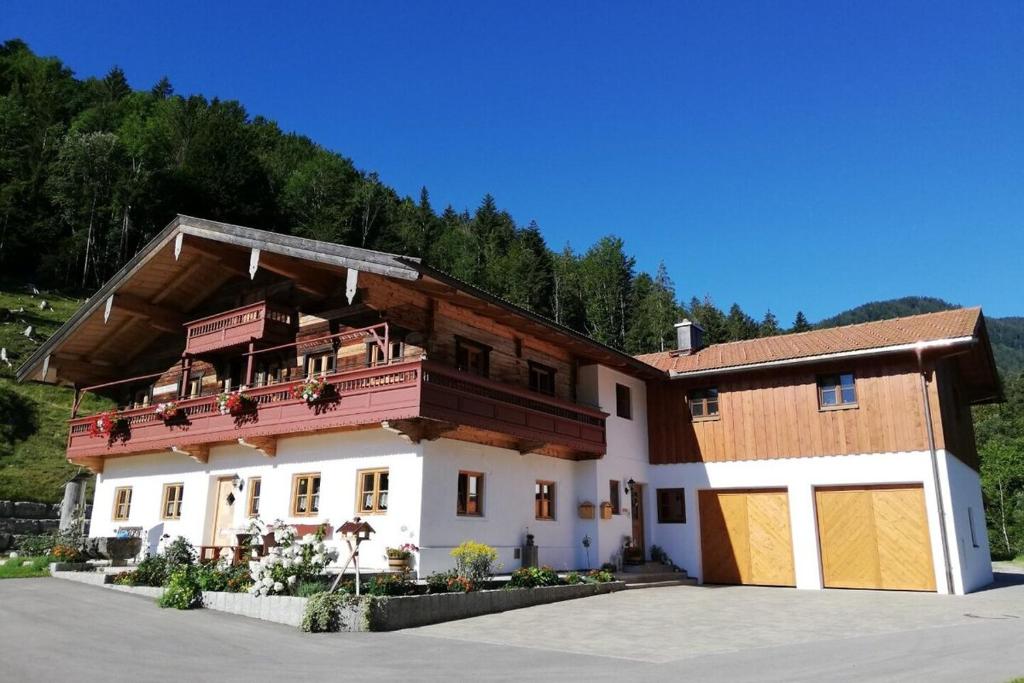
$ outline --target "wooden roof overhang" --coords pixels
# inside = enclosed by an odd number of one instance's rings
[[[202,303],[231,280],[252,280],[258,270],[290,280],[301,295],[320,300],[344,285],[348,269],[406,280],[418,279],[418,273],[392,255],[178,215],[25,361],[16,373],[18,381],[33,380],[78,386],[123,377],[131,362],[164,335],[183,335],[183,325],[201,310]],[[177,356],[180,352],[171,345],[165,355]]]
[[[645,379],[665,378],[667,373],[544,317],[531,312],[421,263],[418,259],[312,240],[181,215],[177,216],[27,359],[17,372],[18,381],[33,380],[79,386],[122,378],[132,361],[164,335],[181,335],[185,322],[198,316],[204,302],[230,281],[250,281],[258,271],[289,279],[299,293],[314,299],[323,299],[345,288],[349,271],[367,272],[399,280],[429,296],[445,300],[521,332],[560,345],[585,363],[599,363]],[[162,353],[171,359],[181,352],[169,343]]]

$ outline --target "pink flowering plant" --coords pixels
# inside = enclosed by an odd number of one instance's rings
[[[249,592],[255,596],[282,595],[293,595],[300,583],[313,580],[324,575],[328,564],[336,559],[336,552],[327,548],[323,541],[323,530],[299,537],[294,527],[277,520],[267,528],[273,534],[276,545],[270,548],[265,556],[250,561],[249,566],[253,584]]]
[[[419,551],[419,548],[415,545],[411,543],[406,543],[398,547],[386,547],[386,554],[389,559],[398,559],[407,560],[411,558],[412,554]]]
[[[292,393],[293,397],[303,401],[310,405],[329,397],[333,386],[327,383],[325,378],[322,374],[320,377],[311,377],[292,388]]]
[[[168,402],[163,402],[158,404],[154,410],[154,412],[158,418],[166,422],[180,417],[182,410],[173,400]]]

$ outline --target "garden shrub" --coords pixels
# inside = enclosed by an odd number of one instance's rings
[[[184,566],[175,570],[171,575],[167,585],[159,600],[160,608],[173,608],[183,610],[196,608],[202,606],[202,591],[199,584],[197,568],[190,566]]]
[[[383,574],[374,576],[369,579],[362,588],[362,593],[371,596],[400,596],[410,594],[413,590],[413,584],[409,580],[406,574]]]
[[[601,564],[600,570],[605,571],[610,573],[614,573],[616,571],[616,567],[613,563],[608,562]]]
[[[222,562],[199,565],[195,568],[197,581],[202,591],[245,592],[252,586],[248,568],[241,565],[232,565]]]
[[[567,574],[564,578],[564,583],[567,585],[575,585],[579,584],[584,583],[584,580],[577,571],[572,571]]]
[[[50,553],[54,561],[61,562],[72,563],[81,562],[84,558],[82,552],[74,546],[62,544],[57,544],[52,548]]]
[[[193,545],[183,536],[178,536],[176,539],[167,545],[163,552],[169,572],[174,572],[178,567],[194,565],[197,557],[197,553]]]
[[[456,593],[467,593],[476,590],[476,585],[472,580],[465,576],[453,575],[447,581],[447,592]]]
[[[18,549],[20,553],[24,555],[35,556],[49,555],[51,551],[58,541],[56,534],[38,534],[34,535],[28,535],[20,538],[18,544]]]
[[[129,585],[158,587],[163,586],[166,582],[170,573],[166,559],[163,555],[149,555],[137,564],[134,572],[131,572],[133,583]]]
[[[455,559],[457,575],[468,579],[473,583],[485,581],[493,575],[497,558],[497,551],[490,546],[470,540],[467,540],[450,552],[451,556]]]
[[[615,581],[615,575],[604,569],[593,570],[587,574],[586,580],[591,583],[603,583]]]
[[[327,591],[329,587],[324,581],[316,580],[307,580],[297,584],[296,595],[299,597],[310,597]]]
[[[561,584],[562,582],[555,571],[549,567],[524,567],[513,572],[508,585],[515,588],[531,588],[543,586],[556,586]]]
[[[303,631],[312,633],[325,632],[337,632],[341,626],[341,619],[340,610],[349,601],[345,594],[322,592],[308,598],[301,627]]]
[[[452,571],[446,571],[444,572],[435,572],[429,575],[426,580],[428,593],[433,594],[447,593],[449,581],[457,575]]]
[[[299,583],[304,581],[315,580],[324,575],[327,566],[336,556],[335,552],[327,548],[323,542],[323,531],[322,527],[316,534],[308,534],[298,538],[294,527],[288,526],[278,521],[271,527],[277,545],[271,547],[266,556],[249,564],[252,582],[250,592],[256,596],[294,594]]]

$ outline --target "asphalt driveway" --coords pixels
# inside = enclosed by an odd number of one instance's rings
[[[307,635],[290,628],[206,610],[183,612],[158,609],[149,599],[52,578],[0,581],[0,681],[182,680],[255,681],[300,677],[324,680],[391,678],[414,680],[649,680],[940,680],[1005,681],[1024,672],[1024,576],[1002,575],[998,588],[964,597],[852,591],[807,592],[789,589],[673,587],[618,593],[392,633]]]

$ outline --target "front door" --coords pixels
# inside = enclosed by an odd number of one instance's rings
[[[643,494],[643,487],[639,484],[633,484],[630,490],[631,502],[632,530],[632,547],[639,548],[641,559],[646,557],[645,544]]]
[[[232,478],[221,478],[217,481],[215,493],[215,506],[210,536],[212,545],[221,546],[234,546],[236,540],[231,530],[233,526],[233,504],[234,498],[233,491],[234,487]]]

